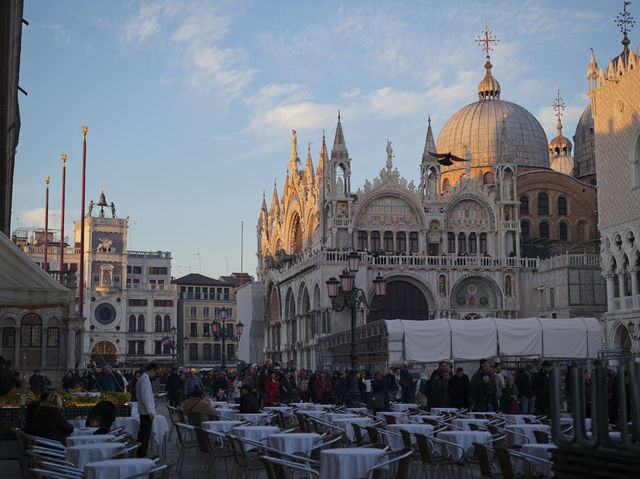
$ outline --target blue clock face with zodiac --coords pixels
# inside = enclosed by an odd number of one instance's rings
[[[98,322],[104,325],[108,325],[112,323],[116,320],[117,313],[115,308],[111,304],[107,303],[102,303],[97,306],[95,310],[95,317]]]

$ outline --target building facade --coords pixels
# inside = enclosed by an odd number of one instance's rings
[[[640,75],[638,71],[640,56],[630,48],[627,34],[631,25],[622,21],[623,41],[623,50],[621,54],[610,60],[606,68],[599,67],[592,52],[588,70],[591,121],[594,133],[595,155],[595,167],[598,185],[598,225],[602,236],[601,247],[601,264],[607,290],[607,310],[604,316],[606,345],[612,349],[638,352],[640,348],[640,292],[639,288],[640,262]]]
[[[188,368],[203,368],[222,367],[223,358],[227,367],[236,367],[238,363],[238,314],[236,294],[238,288],[253,281],[251,277],[245,274],[236,273],[216,279],[194,273],[173,280],[178,292],[178,327],[179,333],[178,342],[182,351],[183,365]],[[226,318],[225,325],[227,338],[224,342],[214,337],[212,327],[214,321],[222,323],[221,309],[226,308]]]
[[[175,337],[171,330],[177,326],[177,297],[176,286],[171,283],[171,253],[160,251],[148,252],[127,250],[128,217],[120,218],[115,215],[115,204],[108,205],[103,191],[97,204],[91,202],[84,222],[76,221],[74,235],[75,239],[73,248],[67,246],[65,241],[49,241],[48,256],[49,269],[59,269],[60,246],[64,247],[64,269],[74,272],[74,278],[79,281],[78,274],[80,260],[84,256],[84,288],[83,315],[87,318],[82,341],[83,356],[80,364],[115,362],[130,366],[142,365],[152,360],[168,364],[175,361],[178,351]],[[44,267],[44,248],[38,231],[30,238],[22,232],[13,236],[13,240],[40,266]],[[85,228],[85,252],[81,255],[80,242],[82,224]],[[76,305],[79,300],[77,282],[69,286],[75,291]],[[111,218],[105,214],[105,207],[111,210]]]
[[[348,251],[358,251],[361,259],[355,282],[373,300],[373,280],[379,273],[387,283],[387,293],[374,310],[365,307],[357,312],[357,324],[372,324],[381,319],[404,319],[427,320],[440,317],[466,319],[485,317],[517,318],[533,314],[551,317],[567,317],[577,311],[596,317],[604,310],[604,294],[600,294],[583,308],[573,303],[579,299],[553,302],[550,298],[579,284],[572,269],[586,269],[600,292],[604,291],[604,281],[596,274],[599,266],[597,255],[585,254],[597,248],[595,188],[567,174],[567,161],[553,161],[559,172],[551,168],[551,160],[564,154],[559,138],[549,143],[539,122],[524,107],[501,99],[501,86],[493,76],[488,54],[485,76],[478,86],[478,100],[455,113],[443,127],[436,142],[429,122],[423,155],[419,163],[419,184],[404,179],[394,167],[392,142],[387,142],[386,162],[378,175],[356,190],[351,184],[352,164],[339,115],[331,155],[323,138],[316,171],[308,148],[304,169],[299,169],[296,132],[292,136],[291,158],[282,196],[274,189],[269,209],[264,196],[257,226],[259,277],[264,289],[265,331],[265,355],[278,361],[296,362],[300,367],[316,367],[328,357],[317,349],[320,337],[341,333],[350,327],[349,311],[334,312],[325,285],[329,278],[339,276],[347,264]],[[567,260],[555,266],[542,267],[541,259],[562,252]],[[431,153],[451,153],[459,158],[445,165]],[[567,274],[554,274],[554,286],[550,288],[544,283],[558,268]],[[528,199],[530,210],[523,210],[523,197]],[[578,260],[569,251],[584,253]],[[567,156],[571,151],[563,137]]]

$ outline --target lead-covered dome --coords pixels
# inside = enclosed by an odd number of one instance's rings
[[[574,175],[579,178],[596,174],[595,159],[595,146],[594,123],[591,111],[590,103],[583,112],[576,127],[575,137],[573,137],[574,143],[574,162],[575,166]]]
[[[506,133],[506,156],[518,166],[541,167],[549,167],[548,143],[544,130],[536,118],[524,108],[512,102],[489,97],[463,107],[448,120],[439,134],[436,147],[439,153],[449,153],[464,158],[464,149],[466,144],[472,156],[472,167],[490,166],[497,163],[503,129]],[[443,167],[443,171],[464,167],[462,163],[448,167]]]

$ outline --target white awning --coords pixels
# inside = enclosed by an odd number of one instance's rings
[[[71,300],[71,291],[55,280],[22,251],[5,235],[0,232],[0,307],[15,306],[42,306],[67,303]]]
[[[573,358],[577,359],[596,358],[601,342],[601,331],[599,321],[594,318],[580,318],[560,319],[538,318],[508,319],[484,318],[476,320],[463,320],[441,319],[426,321],[394,320],[385,320],[388,337],[389,362],[396,363],[403,361],[414,362],[435,362],[447,359],[459,359],[472,360],[493,357],[498,355],[515,356],[537,355],[546,358]]]

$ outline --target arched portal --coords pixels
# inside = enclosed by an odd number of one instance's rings
[[[624,350],[630,350],[631,346],[631,338],[628,331],[627,327],[621,324],[620,324],[615,331],[614,336],[614,348]]]
[[[91,349],[91,353],[92,359],[97,365],[101,365],[107,363],[113,363],[117,362],[117,352],[118,350],[116,344],[109,340],[103,339],[95,343]]]
[[[385,319],[425,320],[429,318],[429,311],[427,299],[421,290],[415,285],[407,281],[401,280],[392,280],[387,282],[387,287],[386,294],[383,301],[383,308],[379,311],[371,311],[369,314],[368,322]]]
[[[451,308],[460,311],[466,311],[470,314],[477,314],[480,312],[487,312],[501,309],[501,293],[498,287],[492,281],[487,278],[479,277],[470,277],[462,280],[452,289],[451,302]],[[474,319],[470,317],[467,319]]]

